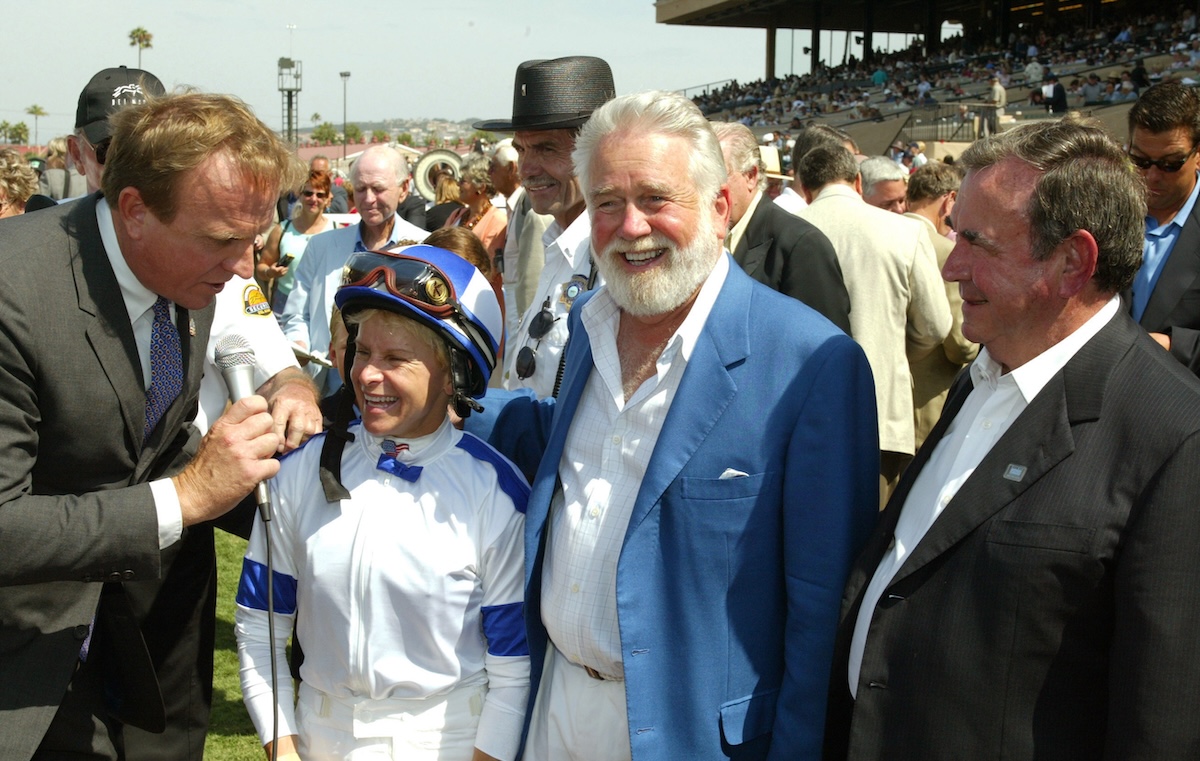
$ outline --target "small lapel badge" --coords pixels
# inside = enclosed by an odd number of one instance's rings
[[[1003,475],[1004,478],[1011,481],[1018,482],[1022,481],[1027,471],[1027,467],[1022,465],[1014,464],[1009,463]]]
[[[196,328],[195,324],[194,319],[189,316],[189,335],[193,337],[196,336]]]

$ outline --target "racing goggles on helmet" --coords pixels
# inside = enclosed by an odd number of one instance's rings
[[[372,287],[382,281],[389,293],[418,309],[442,319],[448,319],[462,314],[454,284],[432,265],[423,260],[388,252],[369,251],[353,253],[342,269],[342,286],[359,286]]]

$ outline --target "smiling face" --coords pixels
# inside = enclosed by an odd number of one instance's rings
[[[715,199],[701,198],[690,181],[689,146],[683,138],[658,134],[623,132],[610,133],[598,145],[591,160],[589,197],[591,202],[592,242],[598,268],[612,297],[624,311],[640,316],[664,315],[690,303],[721,254],[729,212],[729,190],[724,184]]]
[[[1057,249],[1044,260],[1033,259],[1030,224],[1026,210],[1039,172],[1031,166],[1014,158],[969,174],[961,185],[954,211],[954,227],[958,232],[956,243],[942,270],[945,280],[958,283],[963,302],[963,334],[972,341],[987,345],[991,357],[1010,371],[1039,354],[1059,339],[1052,330],[1062,309],[1060,281],[1064,263]]]
[[[1184,204],[1195,186],[1200,159],[1187,128],[1179,127],[1160,133],[1153,133],[1135,125],[1131,137],[1129,151],[1133,157],[1170,162],[1187,158],[1177,172],[1165,172],[1157,166],[1138,170],[1146,182],[1148,214],[1158,221],[1160,225],[1170,221]]]
[[[517,131],[512,142],[518,153],[518,171],[535,213],[552,215],[561,227],[566,228],[585,209],[584,197],[575,176],[571,154],[575,144],[574,131],[567,129],[539,131]]]
[[[418,324],[406,318],[384,312],[374,312],[359,325],[351,378],[364,429],[375,435],[410,439],[434,433],[445,418],[453,390],[448,370],[432,343],[412,328]]]
[[[114,218],[122,253],[136,277],[148,289],[188,309],[198,309],[206,307],[234,274],[248,278],[253,276],[253,250],[255,237],[269,229],[273,221],[275,196],[247,183],[226,154],[219,152],[179,178],[177,193],[181,194],[175,216],[169,223],[161,220],[145,205],[138,190],[131,187],[124,188],[117,200]]]

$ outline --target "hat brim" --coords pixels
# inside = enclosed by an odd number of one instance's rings
[[[473,122],[472,129],[495,132],[542,131],[560,129],[572,129],[582,126],[590,118],[590,114],[585,115],[553,116],[523,120],[511,120],[501,119]]]
[[[94,121],[82,127],[81,129],[89,143],[94,146],[111,136],[112,133],[108,118],[100,120]]]

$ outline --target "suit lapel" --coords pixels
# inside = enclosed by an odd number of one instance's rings
[[[927,463],[950,424],[956,416],[973,388],[968,365],[957,377],[950,390],[941,416],[917,454],[914,460],[905,470],[881,517],[878,525],[860,555],[848,578],[843,600],[844,611],[857,606],[859,596],[874,574],[878,565],[889,546],[899,518],[900,512],[917,476]]]
[[[96,202],[99,196],[93,195],[76,203],[67,223],[76,229],[77,235],[70,236],[72,250],[71,263],[76,285],[79,309],[93,317],[86,331],[89,343],[119,401],[126,431],[131,441],[140,442],[144,420],[145,394],[138,351],[120,287],[113,272],[102,242],[96,220]]]
[[[1151,294],[1139,323],[1148,330],[1159,331],[1169,325],[1169,317],[1179,302],[1181,297],[1193,284],[1200,271],[1200,202],[1198,202],[1184,224]]]
[[[1099,416],[1108,379],[1113,369],[1132,344],[1139,330],[1122,311],[1080,350],[1041,391],[984,458],[898,571],[891,584],[899,583],[948,550],[1006,506],[1016,500],[1075,450],[1075,426],[1096,420]]]
[[[772,202],[764,196],[760,200],[733,254],[736,262],[741,266],[742,270],[753,278],[757,279],[764,266],[764,260],[773,243],[773,237],[767,229],[767,222],[763,204]]]
[[[734,397],[737,387],[727,368],[748,356],[750,336],[749,317],[752,279],[732,265],[728,275],[699,336],[654,448],[631,515],[627,535],[638,527],[709,434]]]

